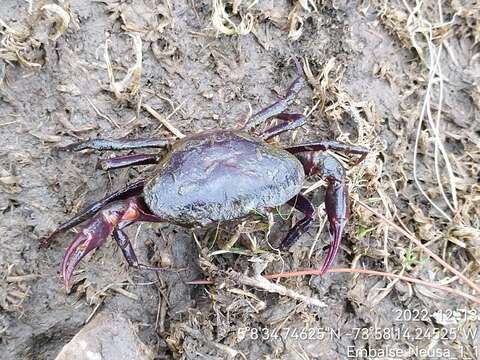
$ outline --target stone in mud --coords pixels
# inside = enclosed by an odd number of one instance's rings
[[[100,313],[89,323],[82,328],[73,338],[68,344],[66,344],[56,358],[56,360],[149,360],[153,359],[153,355],[149,348],[140,341],[135,333],[132,324],[126,319],[120,315],[108,313]]]

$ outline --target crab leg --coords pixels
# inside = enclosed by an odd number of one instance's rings
[[[327,186],[325,196],[325,207],[329,224],[329,229],[331,241],[330,247],[321,269],[321,274],[325,273],[332,263],[338,251],[344,228],[349,216],[348,188],[347,187],[345,170],[339,161],[327,153],[319,152],[309,152],[307,151],[295,154],[303,164],[307,176],[314,175],[319,175],[326,180]]]
[[[143,179],[129,184],[124,188],[117,191],[90,205],[85,208],[72,218],[58,226],[56,230],[47,238],[42,239],[40,243],[40,247],[47,247],[54,238],[59,234],[83,222],[99,211],[103,207],[115,201],[122,200],[142,193],[145,182]]]
[[[271,118],[276,116],[285,111],[285,110],[294,100],[304,85],[301,66],[298,60],[294,56],[293,60],[295,64],[296,68],[296,78],[288,88],[284,97],[266,108],[261,110],[252,116],[243,127],[243,130],[247,131]]]
[[[122,168],[132,166],[155,164],[159,162],[161,158],[160,156],[152,154],[137,154],[133,155],[120,156],[106,159],[99,160],[96,167],[105,170],[109,170]]]
[[[87,149],[100,150],[100,151],[107,150],[112,150],[116,151],[123,150],[129,150],[143,148],[161,148],[167,146],[172,141],[168,139],[147,139],[119,139],[115,140],[105,139],[95,139],[84,141],[79,142],[71,144],[59,149],[67,151],[79,151]]]
[[[279,249],[283,251],[289,248],[297,241],[299,237],[309,229],[313,223],[315,211],[313,206],[307,198],[300,194],[297,195],[297,196],[288,201],[288,204],[298,210],[304,213],[305,217],[296,223],[294,227],[290,230],[285,238],[281,243]]]
[[[368,148],[362,146],[354,145],[347,144],[336,141],[322,141],[311,143],[301,144],[293,146],[286,147],[285,150],[293,154],[305,152],[320,151],[325,151],[329,150],[340,151],[349,154],[357,154],[361,155],[359,159],[355,162],[355,166],[356,165],[363,161],[369,152]]]
[[[126,259],[128,265],[134,268],[142,270],[147,270],[160,271],[165,269],[157,267],[153,267],[148,265],[142,264],[138,262],[137,257],[135,253],[131,242],[128,237],[123,230],[120,229],[121,225],[114,229],[112,234],[114,238],[121,250],[125,259]],[[125,227],[129,225],[128,223]]]
[[[260,135],[263,140],[267,140],[284,132],[295,129],[304,125],[305,123],[305,116],[302,114],[298,114],[282,113],[275,116],[277,118],[284,121],[283,123],[277,125],[267,129],[262,133]]]
[[[327,178],[327,187],[325,197],[325,207],[329,224],[329,229],[331,241],[330,247],[321,269],[321,274],[324,274],[330,266],[335,258],[339,248],[343,232],[344,229],[349,216],[348,190],[345,181],[341,181]]]
[[[97,213],[77,235],[67,248],[62,261],[62,274],[66,288],[70,289],[70,281],[73,273],[76,267],[83,257],[95,249],[99,247],[105,242],[109,235],[115,232],[115,237],[121,248],[124,255],[127,253],[127,262],[134,266],[141,267],[137,260],[130,242],[121,229],[137,221],[154,221],[158,222],[163,220],[149,213],[140,197],[132,197],[126,200],[115,202],[106,207]],[[117,226],[120,230],[116,231]]]

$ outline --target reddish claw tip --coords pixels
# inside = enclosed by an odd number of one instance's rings
[[[100,213],[90,221],[87,225],[75,238],[68,247],[64,255],[61,266],[65,287],[69,292],[70,288],[70,281],[76,267],[83,257],[103,244],[110,233],[113,227],[109,222],[104,220],[102,215]]]
[[[335,221],[335,222],[330,223],[330,227],[331,243],[328,252],[321,269],[321,275],[324,275],[331,266],[335,258],[340,246],[343,230],[345,226],[346,220],[342,220],[339,222]]]
[[[348,197],[348,190],[346,185],[343,181],[338,183],[331,180],[328,182],[325,200],[326,211],[329,223],[329,229],[331,240],[331,244],[323,265],[321,269],[321,274],[323,275],[331,265],[339,249],[342,236],[349,214]]]
[[[62,268],[62,274],[64,281],[65,287],[68,293],[70,289],[70,281],[72,277],[74,271],[77,265],[84,256],[90,251],[86,250],[90,248],[89,244],[91,241],[91,235],[89,242],[89,237],[82,230],[71,243],[67,249],[64,255],[61,266]]]

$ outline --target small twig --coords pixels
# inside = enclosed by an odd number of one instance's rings
[[[187,101],[188,100],[184,100],[183,102],[178,105],[178,106],[174,108],[170,114],[169,113],[165,119],[168,121],[172,115],[173,116],[179,109],[181,109],[183,106]]]
[[[135,300],[139,300],[139,296],[126,290],[118,286],[111,286],[110,289],[131,299]]]
[[[118,128],[120,128],[120,126],[112,119],[106,115],[101,112],[91,100],[87,97],[86,98],[87,100],[92,107],[96,113],[97,115],[106,120],[111,124]]]
[[[13,124],[18,122],[18,120],[13,120],[15,121],[12,121],[4,123],[0,123],[0,127],[1,127]]]
[[[156,319],[155,324],[155,331],[160,335],[165,332],[165,320],[167,309],[168,304],[167,299],[167,295],[162,289],[165,285],[163,279],[159,276],[158,272],[155,272],[155,275],[157,278],[156,286],[158,294],[158,303]]]
[[[182,132],[173,126],[170,122],[151,107],[150,105],[146,104],[142,104],[142,107],[159,121],[171,132],[176,136],[179,138],[184,138],[185,136]]]
[[[445,286],[423,280],[401,275],[379,271],[363,269],[339,268],[326,270],[329,273],[350,273],[359,274],[374,275],[393,278],[434,288],[463,297],[480,305],[480,299],[462,291]],[[285,278],[289,277],[311,275],[320,275],[322,270],[312,269],[311,270],[307,270],[273,274],[268,274],[263,277],[268,279]]]
[[[327,304],[317,299],[300,294],[279,284],[268,281],[266,277],[259,275],[252,277],[247,276],[239,273],[234,273],[233,276],[234,280],[244,285],[250,286],[262,289],[272,293],[276,293],[285,296],[301,301],[309,305],[320,307],[327,307]]]
[[[7,276],[6,278],[6,282],[9,283],[14,283],[30,281],[36,280],[38,278],[42,276],[35,274],[27,274],[27,275]]]
[[[230,271],[228,279],[232,280],[237,283],[265,290],[272,293],[276,293],[280,295],[289,297],[307,304],[320,307],[327,307],[327,304],[323,302],[318,299],[306,296],[298,293],[279,284],[270,282],[266,277],[258,274],[252,277],[247,276],[243,274],[234,271]],[[193,281],[187,282],[187,284],[196,285],[204,285],[213,284],[215,280],[195,280]]]
[[[373,275],[394,278],[396,279],[418,284],[429,287],[438,289],[462,297],[478,304],[480,304],[480,299],[462,291],[445,286],[423,280],[401,275],[379,271],[365,269],[349,268],[332,268],[327,270],[327,273],[347,273],[358,274]],[[315,269],[308,269],[299,271],[285,272],[269,274],[262,276],[265,279],[272,280],[274,279],[303,276],[321,275],[321,270]],[[196,280],[188,282],[186,284],[197,285],[209,285],[214,283],[214,280],[204,279],[206,280]]]
[[[93,310],[85,321],[84,324],[88,324],[90,321],[94,316],[97,312],[99,308],[103,303],[104,301],[104,297],[101,297],[99,302],[98,302]]]

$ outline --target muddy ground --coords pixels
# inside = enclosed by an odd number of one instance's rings
[[[129,269],[112,240],[81,263],[71,294],[66,293],[58,270],[62,255],[74,231],[59,236],[48,249],[38,249],[38,243],[62,221],[95,200],[153,169],[148,167],[107,172],[94,168],[98,158],[114,155],[95,152],[67,153],[55,149],[79,140],[100,137],[175,137],[172,133],[142,106],[149,105],[183,134],[239,126],[250,114],[279,99],[294,77],[292,53],[302,59],[307,84],[290,110],[308,114],[306,126],[275,140],[284,145],[330,138],[370,147],[371,151],[365,162],[353,168],[353,160],[342,157],[347,168],[352,199],[360,199],[408,229],[430,249],[479,284],[479,107],[478,5],[455,1],[442,3],[441,15],[436,2],[376,2],[351,3],[346,1],[260,1],[251,5],[241,1],[236,15],[230,3],[224,8],[237,28],[211,20],[222,1],[71,1],[65,2],[2,0],[0,6],[0,212],[0,343],[2,359],[53,359],[82,326],[101,312],[121,313],[132,322],[141,341],[159,358],[333,359],[364,358],[367,351],[374,358],[421,358],[421,350],[428,351],[427,358],[479,358],[480,309],[472,301],[438,289],[383,277],[334,273],[279,279],[279,283],[299,294],[324,301],[325,308],[242,284],[237,274],[273,273],[319,268],[328,247],[328,231],[320,226],[326,217],[320,207],[316,224],[288,253],[280,254],[273,249],[298,216],[286,206],[273,212],[274,227],[267,233],[268,219],[253,219],[245,224],[234,248],[218,254],[218,240],[234,237],[236,225],[221,224],[217,229],[184,229],[170,224],[144,224],[127,230],[143,262],[172,269],[158,274]],[[354,202],[335,268],[355,267],[402,274],[473,294],[470,289],[395,229]],[[441,156],[437,162],[445,199],[439,190],[434,167],[436,133],[425,117],[418,134],[416,130],[426,95],[432,89],[426,115],[435,121],[441,113],[437,139],[443,145],[453,172]],[[139,81],[119,83],[136,62],[134,39],[141,39],[142,69]],[[441,211],[426,200],[413,176],[415,140],[417,140],[416,178]],[[119,90],[114,94],[105,59],[106,45]],[[317,207],[322,205],[323,187],[307,193]],[[213,277],[213,285],[188,285],[187,281]],[[441,46],[440,75],[431,56]],[[398,349],[400,355],[378,355],[381,349]],[[253,20],[253,30],[238,25]],[[70,20],[63,29],[60,14]],[[305,190],[319,179],[309,179]],[[473,309],[466,318],[463,309]]]

